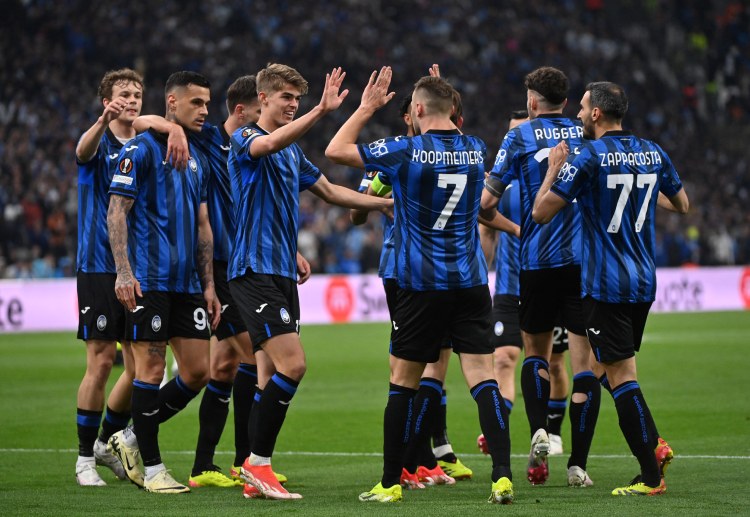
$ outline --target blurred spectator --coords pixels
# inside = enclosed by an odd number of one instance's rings
[[[528,71],[545,64],[562,68],[571,79],[571,97],[566,113],[573,117],[586,82],[607,79],[623,84],[632,102],[626,122],[636,134],[655,140],[670,154],[692,200],[688,231],[661,210],[657,216],[658,265],[750,263],[750,179],[747,143],[750,139],[750,4],[746,0],[609,2],[602,0],[547,2],[477,0],[473,2],[421,1],[412,3],[407,17],[401,2],[352,0],[311,3],[268,0],[182,0],[114,2],[11,0],[4,2],[0,34],[0,58],[4,72],[0,87],[0,275],[7,277],[28,277],[35,274],[73,275],[77,229],[75,143],[101,110],[96,94],[78,85],[96,84],[106,70],[126,66],[137,68],[146,78],[144,113],[163,113],[163,81],[177,69],[197,69],[211,78],[213,94],[209,117],[214,124],[224,120],[223,91],[236,76],[251,73],[273,60],[295,66],[310,82],[310,94],[301,107],[302,114],[318,100],[326,71],[339,64],[348,72],[345,86],[353,90],[342,108],[322,121],[299,142],[313,163],[326,164],[323,154],[328,140],[355,107],[360,88],[372,70],[386,63],[394,67],[393,89],[400,95],[410,91],[415,80],[437,61],[445,75],[463,94],[466,129],[487,141],[490,161],[500,145],[508,113],[526,102],[521,80]],[[301,195],[299,247],[316,272],[376,271],[381,240],[379,215],[360,228],[352,228],[345,213],[305,194]],[[392,102],[367,126],[362,139],[371,140],[402,130]],[[362,173],[330,164],[322,170],[332,182],[356,188]]]

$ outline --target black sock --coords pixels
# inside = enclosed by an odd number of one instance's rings
[[[612,395],[612,389],[609,383],[608,377],[607,376],[605,372],[600,378],[599,376],[599,382],[601,386],[605,389]]]
[[[240,466],[249,455],[250,451],[248,433],[248,423],[257,385],[257,366],[252,364],[240,363],[237,373],[234,380],[233,395],[234,427],[235,457],[233,465]]]
[[[390,383],[388,400],[384,414],[384,436],[383,457],[384,461],[383,474],[381,482],[384,488],[389,488],[400,483],[401,472],[403,467],[404,453],[409,440],[413,408],[413,399],[418,391]]]
[[[649,410],[648,415],[648,419],[649,431],[654,442],[654,443],[658,443],[658,439],[660,435],[657,428]],[[606,373],[599,378],[600,385],[604,388],[612,395],[612,389],[609,383]]]
[[[660,485],[660,474],[654,451],[656,445],[653,441],[649,429],[648,420],[649,410],[637,381],[627,381],[613,389],[613,393],[620,426],[632,453],[636,456],[641,468],[641,479],[647,486],[654,487]]]
[[[547,425],[548,434],[561,435],[561,427],[566,411],[568,402],[567,398],[555,399],[550,398],[548,404]]]
[[[582,393],[587,396],[587,400],[581,403],[577,403],[571,400],[570,409],[571,431],[571,455],[568,462],[568,468],[575,465],[586,471],[586,464],[598,417],[601,400],[601,385],[592,371],[585,371],[575,375],[573,379],[573,394]]]
[[[433,421],[432,438],[433,447],[436,448],[451,444],[447,431],[447,390],[443,388],[441,400],[440,404],[435,413],[435,420]],[[458,460],[454,452],[449,452],[435,459],[447,462],[454,463]]]
[[[117,412],[108,407],[107,406],[105,416],[102,422],[101,430],[99,434],[99,440],[106,443],[113,434],[125,428],[131,417],[131,412]]]
[[[98,433],[102,415],[102,411],[93,411],[77,408],[77,431],[79,446],[79,456],[86,457],[94,457],[93,449]]]
[[[531,356],[524,360],[521,372],[521,385],[525,406],[526,412],[530,427],[530,437],[539,429],[546,429],[547,413],[547,407],[549,399],[550,389],[550,385],[549,378],[544,378],[540,375],[539,371],[546,371],[549,377],[549,368],[548,363],[544,358],[537,356]]]
[[[200,393],[190,389],[184,382],[178,374],[159,390],[159,423],[165,422],[187,406],[188,403]]]
[[[229,404],[231,396],[232,384],[211,379],[204,390],[199,412],[199,432],[192,474],[194,476],[206,470],[212,469],[214,465],[213,461],[216,447],[221,437],[229,411]]]
[[[414,412],[410,433],[410,439],[404,457],[404,467],[411,473],[415,473],[418,466],[422,465],[433,470],[437,465],[435,457],[430,446],[430,435],[434,426],[435,414],[439,407],[442,396],[442,382],[433,378],[423,378],[413,402]]]
[[[488,445],[493,464],[492,473],[492,482],[496,481],[502,477],[507,477],[512,481],[512,475],[510,467],[510,445],[509,422],[507,410],[496,380],[495,379],[483,381],[471,388],[471,394],[478,406],[480,426]]]
[[[250,413],[248,420],[247,430],[249,451],[253,451],[253,445],[256,434],[257,436],[258,424],[258,416],[260,408],[260,401],[262,398],[263,390],[256,388]]]
[[[134,379],[131,408],[134,431],[136,435],[142,461],[144,466],[153,466],[161,463],[158,436],[160,420],[159,384],[151,384]]]
[[[251,452],[256,455],[264,457],[271,457],[275,446],[276,440],[282,426],[291,401],[298,387],[299,383],[277,371],[266,385],[259,403],[256,433],[252,445]]]

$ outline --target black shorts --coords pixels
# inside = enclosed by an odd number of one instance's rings
[[[527,333],[534,334],[553,331],[554,326],[561,324],[574,334],[584,335],[585,330],[581,308],[581,271],[580,266],[571,265],[558,268],[520,271],[520,296],[521,302],[519,315],[521,329]]]
[[[588,338],[597,361],[607,363],[615,362],[633,357],[640,348],[647,318],[652,302],[634,303],[611,303],[601,302],[587,295],[583,300],[583,307]]]
[[[105,273],[86,273],[78,271],[77,276],[77,289],[79,312],[79,322],[77,338],[85,341],[90,340],[119,341],[125,337],[125,322],[126,310],[116,297],[115,288],[116,275]]]
[[[569,349],[568,338],[568,332],[566,328],[558,325],[554,327],[553,332],[553,340],[552,353],[555,354],[563,353]]]
[[[234,301],[230,291],[227,276],[227,262],[214,260],[213,264],[215,288],[216,294],[220,301],[221,305],[221,320],[214,333],[218,340],[220,341],[247,331],[247,329],[243,321],[238,308]]]
[[[243,276],[234,279],[229,282],[230,291],[249,333],[255,351],[259,351],[263,343],[270,338],[279,335],[291,333],[299,333],[299,322],[300,316],[299,301],[296,282],[286,277],[275,275],[257,274],[248,268]]]
[[[393,315],[395,312],[396,300],[399,289],[398,282],[394,279],[387,278],[383,280],[387,304],[391,318],[391,326],[393,326]],[[452,343],[449,335],[444,335],[440,340],[440,349],[452,348]]]
[[[435,362],[439,359],[443,336],[447,335],[451,340],[455,353],[491,354],[494,349],[490,342],[491,299],[487,285],[463,289],[424,291],[414,291],[399,289],[396,295],[395,311],[392,315],[391,354],[399,358],[419,362]]]
[[[521,338],[519,322],[519,297],[514,295],[500,294],[493,297],[492,319],[493,331],[491,335],[491,340],[493,347],[512,346],[523,348],[522,338]]]
[[[210,340],[210,323],[206,309],[206,303],[202,295],[198,294],[152,291],[143,292],[143,298],[136,298],[136,309],[132,312],[126,311],[126,338],[132,341],[165,342],[174,337],[203,339]]]

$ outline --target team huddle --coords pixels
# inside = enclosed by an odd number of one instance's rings
[[[227,90],[228,119],[217,127],[206,122],[211,93],[209,80],[195,72],[172,73],[165,86],[166,116],[140,116],[144,80],[129,68],[106,73],[98,90],[105,110],[78,142],[79,192],[78,290],[80,314],[78,337],[87,344],[87,370],[78,392],[77,419],[79,446],[75,477],[81,486],[104,486],[95,465],[104,465],[150,493],[183,493],[193,487],[242,485],[245,498],[302,499],[302,495],[285,490],[286,477],[271,466],[276,440],[307,365],[299,335],[300,310],[297,286],[309,278],[310,266],[297,250],[299,192],[307,190],[330,204],[350,208],[352,223],[361,225],[372,210],[384,213],[384,240],[379,267],[391,317],[389,392],[384,414],[383,478],[358,500],[385,503],[403,500],[403,490],[456,482],[474,475],[455,455],[445,429],[445,376],[451,352],[455,352],[479,414],[480,448],[492,458],[490,503],[509,504],[514,498],[510,457],[509,415],[515,394],[513,373],[521,350],[525,352],[520,379],[531,436],[527,479],[533,484],[544,484],[549,474],[547,455],[562,452],[559,423],[568,392],[561,350],[552,344],[566,331],[574,379],[570,405],[571,447],[567,476],[569,486],[592,486],[586,465],[599,411],[601,385],[612,394],[623,434],[640,467],[639,475],[612,495],[658,495],[666,490],[664,474],[674,452],[660,436],[637,381],[635,360],[655,291],[654,222],[656,206],[685,214],[689,202],[670,159],[659,146],[621,129],[628,98],[617,84],[602,82],[587,84],[577,122],[561,115],[568,98],[568,78],[559,70],[545,66],[526,75],[527,113],[515,116],[492,165],[482,139],[463,133],[461,97],[434,65],[402,103],[400,112],[407,133],[362,145],[357,138],[372,116],[392,100],[390,66],[372,73],[357,109],[332,138],[324,154],[333,162],[365,170],[359,192],[330,183],[296,143],[321,118],[340,107],[349,92],[341,89],[346,74],[338,67],[326,75],[321,101],[303,116],[295,117],[308,82],[289,65],[270,64],[255,75],[239,77]],[[163,463],[158,441],[159,426],[182,409],[203,390],[194,465],[187,484],[177,481]],[[227,420],[230,400],[234,403],[235,458],[227,476],[214,463],[214,453]],[[126,367],[105,402],[105,390],[119,340],[122,344]],[[180,373],[162,386],[167,343],[176,358]],[[494,254],[497,273],[494,299],[488,287],[488,266]]]

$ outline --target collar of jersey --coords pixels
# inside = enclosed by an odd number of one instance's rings
[[[612,130],[605,132],[602,136],[602,137],[606,136],[609,137],[628,136],[632,136],[632,132],[625,130]]]
[[[434,129],[430,130],[423,134],[449,135],[461,135],[461,132],[457,129],[448,129],[444,130]]]

